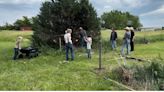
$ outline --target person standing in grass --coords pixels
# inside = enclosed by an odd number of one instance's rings
[[[87,38],[87,50],[88,58],[91,59],[91,49],[92,41],[92,37],[89,35]]]
[[[132,27],[130,27],[131,36],[130,43],[131,48],[131,52],[134,51],[134,39],[135,35],[134,28]]]
[[[124,48],[128,49],[127,50],[127,55],[131,54],[130,53],[130,41],[131,37],[130,28],[128,27],[126,27],[125,30],[126,31],[123,39],[123,44],[121,52],[122,56],[124,56]]]
[[[79,28],[80,32],[80,43],[81,47],[85,47],[86,49],[86,41],[87,35],[86,30],[85,30],[81,27]]]
[[[71,37],[72,29],[67,29],[66,31],[66,35],[65,33],[64,38],[66,46],[66,61],[70,60],[69,59],[69,50],[71,53],[71,59],[73,62],[74,58],[74,54],[73,45]]]
[[[21,49],[21,44],[23,37],[19,36],[18,36],[16,40],[15,48],[14,49],[14,53],[13,60],[16,60],[18,57],[19,52]]]
[[[117,37],[117,33],[114,29],[113,27],[112,30],[110,38],[111,45],[113,50],[117,49],[116,48],[116,43]]]

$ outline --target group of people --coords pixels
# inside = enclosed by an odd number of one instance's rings
[[[92,38],[89,34],[87,37],[87,34],[85,30],[81,27],[79,28],[80,32],[80,43],[81,47],[85,47],[87,51],[87,55],[90,60],[91,58],[91,52]],[[72,29],[70,29],[68,28],[65,32],[64,39],[65,43],[66,57],[66,61],[70,60],[69,59],[69,50],[71,54],[71,59],[73,62],[74,58],[74,50],[72,41],[71,37]]]
[[[134,37],[135,35],[133,27],[126,27],[124,30],[126,31],[123,38],[123,43],[121,51],[121,55],[124,56],[125,54],[124,55],[124,51],[125,47],[127,49],[127,53],[126,53],[127,55],[130,54],[130,51],[134,51]],[[80,32],[79,30],[80,40],[80,46],[85,48],[87,53],[87,56],[90,60],[91,58],[91,52],[92,42],[92,38],[89,34],[88,36],[86,32],[82,27],[79,28]],[[75,56],[74,51],[74,49],[72,39],[71,37],[72,31],[73,30],[68,28],[65,32],[64,39],[65,43],[66,57],[66,61],[69,61],[70,57],[69,59],[69,51],[71,54],[71,61],[73,61]],[[14,55],[13,60],[16,60],[19,53],[19,51],[21,48],[21,42],[23,38],[24,37],[18,36],[16,40],[16,44],[14,50]],[[113,28],[111,34],[110,38],[112,49],[115,50],[117,46],[116,45],[117,40],[118,36],[116,31]]]
[[[134,51],[134,35],[135,37],[134,28],[132,27],[126,27],[124,30],[126,31],[123,38],[123,44],[121,50],[121,55],[124,56],[125,55],[124,51],[125,47],[127,49],[127,53],[125,54],[129,55],[130,53],[130,52]],[[116,31],[113,29],[112,30],[110,38],[112,49],[115,50],[117,46],[116,45],[117,40],[118,36]]]

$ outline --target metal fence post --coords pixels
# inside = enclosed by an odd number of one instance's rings
[[[59,43],[60,51],[62,51],[61,39],[61,37],[59,37]]]

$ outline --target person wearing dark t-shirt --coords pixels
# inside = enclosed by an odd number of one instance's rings
[[[80,29],[80,43],[81,47],[86,47],[86,42],[87,36],[86,29],[85,31],[82,27],[78,28]]]
[[[113,28],[111,34],[110,39],[111,45],[113,50],[116,49],[116,43],[117,37],[117,33]]]
[[[134,28],[132,27],[130,27],[131,37],[130,41],[131,51],[134,51],[134,35],[135,37]]]

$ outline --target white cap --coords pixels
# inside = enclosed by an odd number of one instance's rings
[[[123,29],[126,30],[130,31],[130,29],[131,28],[127,27]]]
[[[134,30],[134,28],[132,27],[128,28],[131,30]]]

